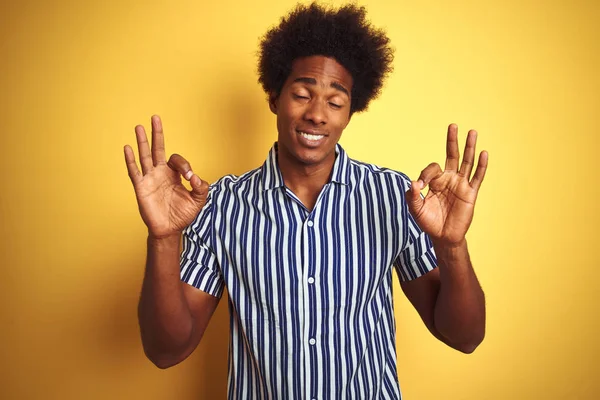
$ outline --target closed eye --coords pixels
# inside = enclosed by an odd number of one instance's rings
[[[338,104],[330,102],[329,103],[333,108],[338,109],[342,108],[342,106]]]

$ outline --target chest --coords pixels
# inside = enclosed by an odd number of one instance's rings
[[[310,213],[294,195],[285,189],[254,198],[242,196],[219,214],[215,240],[216,254],[229,292],[241,317],[281,320],[281,304],[286,304],[293,313],[294,304],[305,304],[314,309],[323,312],[343,309],[357,298],[369,298],[369,293],[376,293],[383,283],[390,285],[392,264],[403,244],[403,240],[398,208],[380,197],[354,191],[345,186],[327,185]]]

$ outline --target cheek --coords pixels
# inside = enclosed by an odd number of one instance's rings
[[[297,107],[295,108],[288,105],[287,108],[282,109],[278,119],[281,121],[282,125],[288,126],[296,124],[295,123],[295,121],[299,119],[301,115],[301,111]]]
[[[341,116],[335,120],[335,123],[336,131],[341,134],[342,131],[344,130],[348,123],[349,122],[348,119],[342,116]]]
[[[289,136],[289,133],[293,126],[294,125],[293,120],[288,113],[279,113],[277,117],[277,127],[279,137],[283,136],[285,137]]]
[[[284,113],[279,113],[277,119],[277,123],[280,128],[288,125],[289,123],[289,117]]]

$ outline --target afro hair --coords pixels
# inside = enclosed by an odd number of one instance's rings
[[[258,67],[259,81],[268,96],[274,92],[278,97],[287,78],[291,72],[293,61],[299,58],[317,55],[333,58],[348,70],[353,78],[350,114],[366,110],[369,102],[379,95],[385,78],[392,71],[393,51],[389,43],[390,41],[383,30],[375,28],[366,19],[366,9],[352,4],[345,5],[336,10],[314,3],[308,5],[299,5],[280,21],[279,25],[271,29],[265,34],[260,43]]]

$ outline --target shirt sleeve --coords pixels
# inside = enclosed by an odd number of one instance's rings
[[[212,247],[213,225],[212,217],[214,206],[212,200],[212,189],[207,199],[207,202],[193,222],[183,231],[183,248],[180,259],[180,277],[182,281],[213,296],[220,298],[224,288],[224,282],[218,261]]]
[[[408,237],[404,243],[406,243],[395,260],[394,265],[401,281],[409,281],[417,278],[429,272],[437,267],[437,261],[432,241],[428,235],[419,227],[409,211],[404,194],[401,198],[401,211],[402,218],[401,222],[402,230]],[[401,190],[405,193],[410,187],[410,180],[403,177]]]

